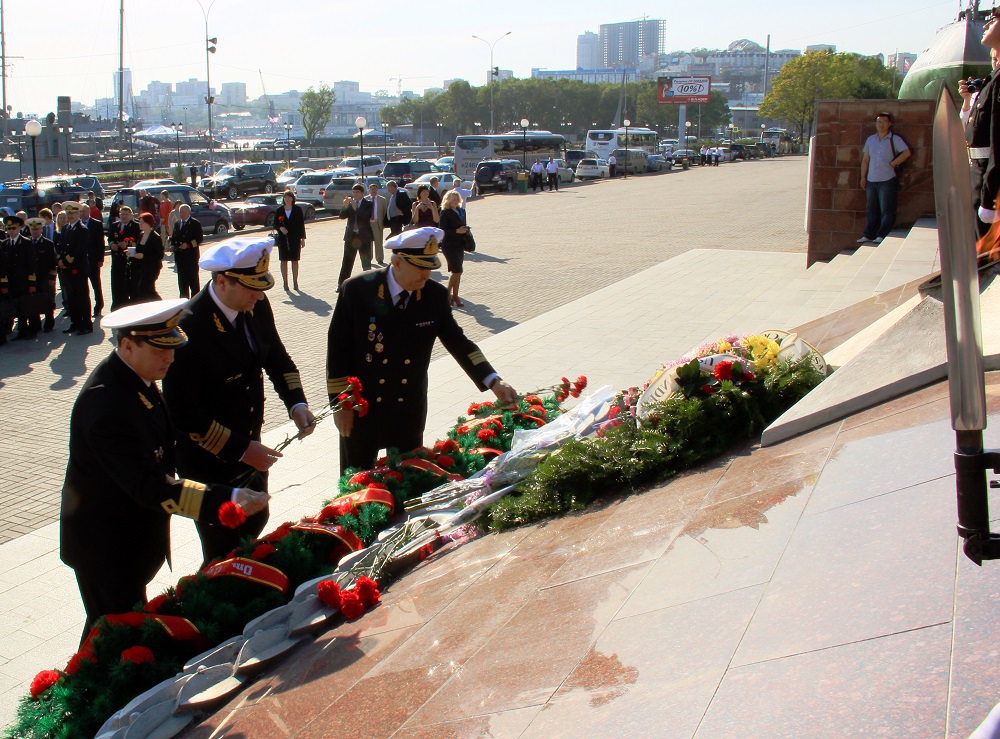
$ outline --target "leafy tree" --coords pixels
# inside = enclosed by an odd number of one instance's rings
[[[759,109],[759,116],[786,122],[798,128],[801,138],[805,139],[807,128],[810,135],[815,118],[816,105],[819,99],[843,97],[846,93],[845,79],[838,77],[838,67],[842,67],[834,54],[828,51],[806,53],[785,63],[774,80],[772,88],[765,97]]]
[[[331,107],[336,99],[335,93],[327,84],[321,84],[318,91],[311,86],[300,97],[299,113],[301,115],[306,138],[309,143],[313,142],[319,133],[323,131],[331,118]]]

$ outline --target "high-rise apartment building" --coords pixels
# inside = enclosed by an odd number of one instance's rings
[[[604,64],[600,50],[600,37],[592,31],[588,31],[583,34],[578,36],[577,47],[577,54],[576,69],[591,70],[601,68]]]
[[[604,68],[635,68],[642,58],[651,54],[662,54],[664,50],[666,21],[662,20],[645,20],[601,25],[599,30],[600,66]]]

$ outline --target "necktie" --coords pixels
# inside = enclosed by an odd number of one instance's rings
[[[409,296],[409,291],[403,290],[399,295],[397,303],[396,308],[401,311],[405,310],[407,300]]]
[[[256,353],[256,349],[248,331],[248,327],[245,312],[238,312],[235,322],[236,331],[240,335],[252,352]]]

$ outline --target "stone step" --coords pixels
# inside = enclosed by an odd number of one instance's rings
[[[935,218],[922,218],[910,230],[902,246],[894,257],[876,286],[875,292],[880,293],[924,276],[932,274],[940,269],[940,261],[938,255],[938,239]]]

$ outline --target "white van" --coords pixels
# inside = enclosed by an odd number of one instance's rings
[[[376,175],[380,174],[383,168],[383,162],[380,156],[366,156],[364,158],[364,175]],[[354,170],[354,174],[361,174],[361,156],[345,158],[337,167],[343,170],[349,169]]]
[[[613,153],[616,159],[616,171],[631,174],[635,174],[646,173],[648,166],[648,155],[645,151],[629,149],[616,149]]]

